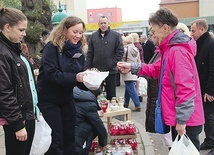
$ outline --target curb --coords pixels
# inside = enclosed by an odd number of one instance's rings
[[[145,127],[139,123],[133,120],[132,120],[138,129],[140,137],[141,138],[144,151],[144,154],[147,155],[155,155],[154,146],[150,140],[150,138],[148,134],[145,130]]]

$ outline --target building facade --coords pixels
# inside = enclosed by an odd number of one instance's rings
[[[214,11],[213,7],[214,5],[214,1],[212,0],[161,0],[160,5],[160,7],[165,7],[171,10],[176,14],[179,19],[179,22],[181,22],[185,23],[189,28],[192,22],[197,19],[200,18],[204,18],[206,19],[209,26],[209,31],[214,31]]]
[[[87,17],[88,23],[98,23],[99,18],[100,16],[104,16],[108,17],[109,21],[112,22],[122,22],[122,12],[121,8],[113,7],[115,8],[106,8],[92,9],[88,9],[87,12]]]
[[[63,12],[68,13],[66,14],[77,16],[83,20],[85,23],[87,20],[87,15],[86,4],[86,0],[53,0],[53,2],[55,6],[56,9],[56,11],[58,7],[59,9],[59,1],[63,10]]]
[[[160,5],[160,7],[165,7],[171,10],[176,14],[178,18],[184,18],[199,17],[199,0],[161,0]]]
[[[141,21],[122,21],[122,9],[117,7],[113,8],[86,9],[86,0],[60,0],[61,5],[64,12],[70,15],[74,15],[80,17],[86,24],[87,22],[86,27],[87,28],[86,35],[89,35],[98,29],[98,25],[97,25],[99,17],[103,15],[108,17],[111,22],[110,27],[111,25],[111,28],[120,33],[131,32],[143,33],[147,33],[148,31],[148,22],[147,20]],[[177,16],[179,18],[179,22],[183,22],[184,23],[189,27],[190,27],[191,22],[199,18],[204,18],[206,19],[209,26],[209,31],[214,31],[214,10],[213,8],[214,4],[214,0],[160,0],[160,4],[159,2],[160,7],[164,7],[168,8],[174,12]],[[53,0],[56,8],[60,7],[59,6],[59,0]]]

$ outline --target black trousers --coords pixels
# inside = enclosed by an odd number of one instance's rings
[[[44,102],[40,100],[38,104],[44,118],[51,128],[52,130],[52,141],[51,145],[49,149],[45,154],[46,155],[72,155],[74,154],[75,146],[75,122],[76,112],[74,103],[65,103],[61,105],[57,105],[52,103]]]
[[[107,100],[111,100],[113,98],[111,97],[116,97],[116,92],[117,78],[117,74],[109,74],[105,80],[106,85],[105,88],[106,92],[106,96]]]
[[[5,137],[6,155],[29,155],[34,135],[35,127],[35,120],[26,120],[25,122],[25,126],[27,133],[27,140],[25,141],[20,141],[16,139],[15,133],[11,127],[10,125],[4,125],[3,128],[5,136]]]
[[[205,137],[204,142],[206,145],[214,148],[214,103],[207,103],[209,102],[203,104],[204,106],[204,110],[205,122],[204,127]]]
[[[199,151],[200,151],[200,144],[199,135],[202,131],[202,125],[200,126],[187,126],[186,129],[186,133],[192,142]],[[175,127],[172,127],[172,131],[171,129],[172,135],[172,140],[174,141],[177,135],[177,130],[176,132]]]

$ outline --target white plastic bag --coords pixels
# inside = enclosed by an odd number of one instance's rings
[[[143,77],[138,77],[136,84],[136,89],[138,93],[138,96],[147,96],[147,80]]]
[[[51,134],[52,130],[51,129],[44,119],[43,116],[40,116],[40,121],[36,120],[35,125],[35,131],[34,138],[32,143],[31,152],[30,150],[30,155],[42,155],[49,149],[51,142],[52,139]]]
[[[108,71],[104,72],[94,71],[87,70],[85,71],[86,75],[83,78],[83,82],[86,87],[91,90],[95,90],[99,89],[99,88],[103,81],[108,75],[109,73]]]
[[[171,130],[170,132],[166,134],[162,134],[162,141],[164,146],[170,148],[168,147],[172,147],[172,139]]]
[[[179,137],[181,138],[178,140],[179,135],[178,134],[175,140],[172,145],[171,150],[170,150],[168,155],[200,155],[199,151],[196,148],[187,135],[183,135]]]

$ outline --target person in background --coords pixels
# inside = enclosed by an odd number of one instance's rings
[[[136,33],[131,33],[130,36],[131,34],[131,38],[132,36],[134,40],[134,44],[136,48],[138,48],[140,55],[140,59],[142,63],[144,62],[143,51],[143,49],[139,41],[139,35]]]
[[[194,40],[196,40],[197,46],[197,53],[195,57],[195,61],[196,63],[200,81],[202,99],[203,101],[203,105],[205,118],[205,122],[204,127],[205,137],[204,141],[200,146],[200,150],[205,150],[214,148],[214,41],[207,30],[208,30],[208,26],[206,20],[204,19],[197,19],[191,23],[191,35]]]
[[[32,57],[31,56],[29,51],[28,48],[27,44],[22,42],[21,44],[22,46],[22,51],[25,51],[23,52],[27,55],[26,56],[30,62],[34,70],[35,66],[35,63]]]
[[[189,36],[190,36],[190,32],[188,27],[183,23],[179,22],[176,27],[176,29],[180,30],[185,34]]]
[[[50,33],[49,31],[50,30],[44,29],[41,34],[40,40],[43,46],[45,46],[45,45],[47,42],[46,41]]]
[[[135,84],[137,80],[137,76],[130,73],[128,74],[122,74],[122,78],[125,83],[125,87],[124,102],[124,107],[127,108],[128,108],[130,100],[130,97],[136,106],[132,109],[132,111],[136,111],[140,112],[141,110],[141,106]],[[130,35],[128,36],[123,38],[124,48],[124,55],[122,59],[122,61],[127,62],[135,62],[139,63],[141,62],[140,58],[140,54],[138,49],[134,44],[134,40],[132,36]]]
[[[43,47],[44,45],[45,47],[46,41],[50,33],[49,30],[45,30],[47,29],[43,30],[40,37],[40,41]],[[41,61],[42,56],[40,55],[36,55],[36,59],[40,61]]]
[[[155,45],[154,44],[151,40],[151,39],[146,36],[146,34],[142,34],[141,37],[143,52],[144,61],[147,65],[148,63],[154,54],[155,49]]]
[[[109,75],[108,76],[105,80],[105,88],[107,100],[111,100],[113,98],[111,97],[116,97],[116,90],[118,70],[116,65],[118,61],[121,61],[124,51],[123,43],[122,42],[122,38],[120,34],[110,29],[109,22],[108,18],[105,16],[101,16],[98,23],[99,29],[95,32],[92,35],[89,42],[89,46],[87,55],[86,60],[86,69],[95,68],[96,68],[100,71],[109,71]]]
[[[145,127],[147,132],[154,133],[155,133],[155,115],[156,101],[158,97],[158,78],[153,78],[147,77],[147,97],[146,112]],[[160,52],[156,49],[153,56],[150,60],[148,64],[152,64],[156,62],[156,61],[160,61]],[[150,29],[151,39],[156,47],[157,45],[158,47],[159,43],[158,39],[151,31],[151,26]]]
[[[76,117],[75,138],[76,139],[75,146],[75,155],[88,155],[93,140],[97,135],[98,137],[98,141],[100,146],[103,147],[107,145],[107,132],[102,120],[101,120],[97,110],[101,110],[98,104],[97,98],[101,93],[100,89],[92,91],[88,90],[82,90],[77,87],[75,87],[73,91],[74,91],[74,99],[76,110]]]
[[[36,108],[37,100],[37,96],[33,74],[30,64],[27,58],[22,50],[21,41],[26,35],[27,24],[28,22],[26,17],[21,11],[14,8],[6,8],[0,7],[0,73],[0,125],[3,125],[4,134],[5,139],[6,155],[29,155],[34,135],[35,129],[35,120],[34,105]]]
[[[194,58],[196,54],[196,44],[194,40],[190,37],[186,35],[181,31],[175,29],[178,23],[178,19],[169,9],[165,8],[161,8],[158,10],[149,17],[149,24],[152,28],[152,32],[158,38],[159,42],[158,48],[161,55],[160,61],[156,61],[155,63],[151,64],[145,64],[120,62],[119,61],[117,65],[120,71],[125,74],[131,71],[132,74],[136,74],[140,76],[150,76],[154,78],[158,78],[161,74],[161,70],[163,70],[162,79],[161,81],[162,87],[160,99],[161,103],[162,110],[163,120],[166,125],[171,127],[172,137],[173,142],[178,134],[180,135],[187,134],[190,139],[198,150],[200,150],[200,146],[199,135],[202,130],[202,126],[205,122],[204,118],[203,111],[202,99],[200,91],[200,86],[198,74]]]
[[[133,33],[129,34],[133,37],[134,41],[135,48],[136,47],[137,47],[139,51],[140,55],[140,59],[142,63],[144,62],[143,51],[143,49],[139,41],[139,35],[136,33]],[[143,96],[139,96],[140,103],[141,102],[143,101]]]
[[[75,106],[73,100],[73,89],[76,85],[82,89],[86,89],[83,84],[84,70],[85,58],[83,54],[82,47],[84,40],[83,34],[85,30],[85,24],[80,18],[73,16],[69,16],[64,19],[50,34],[47,39],[47,43],[42,51],[42,55],[41,66],[39,69],[39,73],[37,81],[37,89],[39,97],[38,105],[42,113],[44,118],[51,128],[52,130],[52,142],[49,149],[44,155],[73,155],[75,148],[75,125],[76,113]]]

